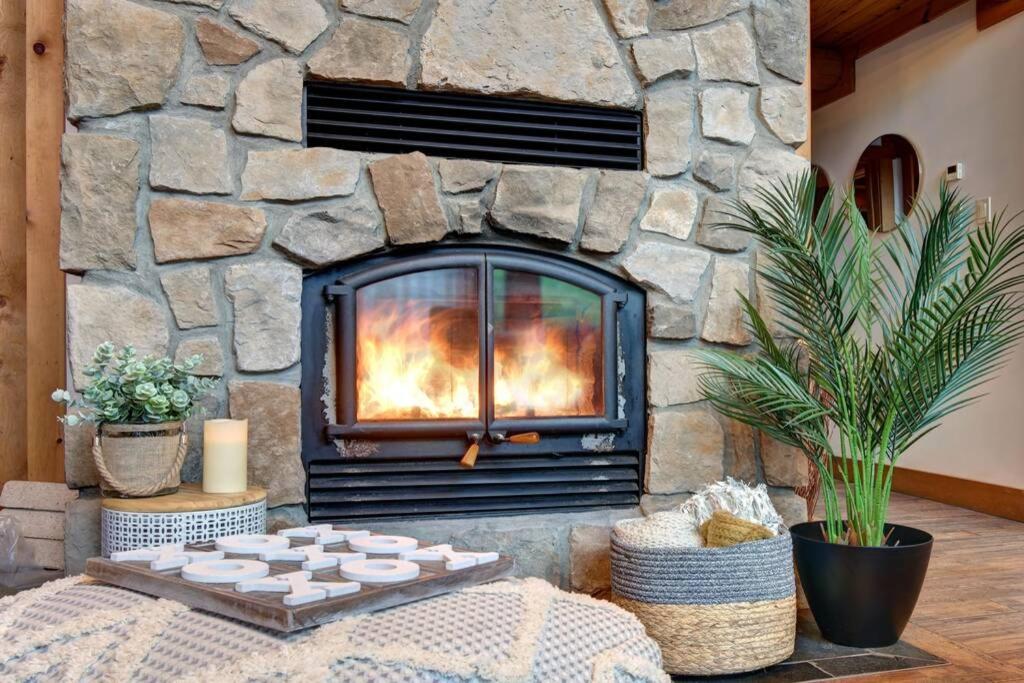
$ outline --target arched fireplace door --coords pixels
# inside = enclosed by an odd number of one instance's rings
[[[574,260],[533,251],[495,246],[467,248],[454,246],[378,257],[307,275],[304,285],[302,351],[303,458],[307,471],[307,500],[311,519],[338,520],[419,515],[490,514],[633,505],[639,501],[645,432],[644,293],[629,283]]]

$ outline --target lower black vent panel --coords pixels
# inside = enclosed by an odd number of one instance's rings
[[[312,521],[345,521],[417,516],[435,517],[498,514],[519,514],[638,505],[641,492],[638,457],[634,454],[532,456],[480,459],[474,469],[461,468],[457,459],[422,461],[368,459],[311,462],[308,469],[309,516]]]

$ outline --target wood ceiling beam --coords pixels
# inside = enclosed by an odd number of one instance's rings
[[[845,0],[811,0],[812,57],[812,108],[819,108],[855,91],[856,75],[856,60],[960,5],[967,0],[864,0],[860,2]],[[999,4],[1020,3],[1024,9],[1024,0],[1005,0]],[[999,2],[999,0],[979,0],[979,2]]]
[[[977,0],[976,9],[976,21],[978,30],[985,30],[1019,13],[1024,12],[1024,0]]]

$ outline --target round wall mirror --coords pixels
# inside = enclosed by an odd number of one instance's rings
[[[912,144],[904,137],[894,134],[886,134],[875,139],[863,150],[856,167],[853,180],[856,205],[869,229],[886,232],[893,230],[900,221],[911,212],[919,192],[921,173],[919,158]]]

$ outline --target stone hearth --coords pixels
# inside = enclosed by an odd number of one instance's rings
[[[649,438],[644,513],[676,505],[701,484],[729,475],[766,482],[781,510],[791,520],[803,518],[803,502],[790,490],[806,477],[802,457],[723,419],[698,400],[692,350],[703,344],[748,345],[736,290],[756,298],[753,249],[744,235],[709,229],[731,197],[749,198],[756,185],[807,166],[794,150],[807,136],[808,109],[803,82],[808,32],[806,0],[165,0],[69,0],[67,22],[68,117],[78,130],[65,135],[61,267],[82,277],[68,285],[68,349],[75,386],[83,384],[82,368],[98,342],[132,343],[144,352],[207,356],[199,372],[224,377],[218,392],[206,401],[207,415],[250,418],[250,480],[268,489],[272,516],[279,525],[303,522],[304,474],[299,455],[300,299],[303,273],[403,245],[484,241],[546,248],[624,276],[648,292]],[[301,146],[303,78],[481,93],[643,110],[645,122],[644,172],[515,165],[428,157],[418,153],[389,156]],[[519,555],[522,571],[586,590],[600,588],[606,568],[600,561],[611,521],[639,510],[571,514],[389,523],[378,528],[414,531],[419,538],[506,550]],[[67,430],[67,481],[74,489],[96,486],[86,427]],[[185,479],[198,480],[201,420],[195,420]]]

